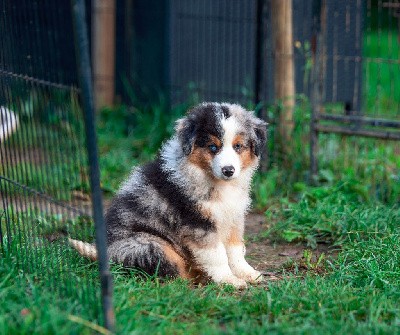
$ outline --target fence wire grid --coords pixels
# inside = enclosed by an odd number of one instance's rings
[[[311,172],[309,176],[304,176],[300,169],[294,169],[290,182],[305,178],[312,182],[332,182],[337,175],[354,175],[354,179],[373,181],[366,188],[365,192],[381,200],[399,202],[399,162],[400,92],[399,88],[400,50],[400,5],[398,1],[357,0],[349,1],[318,0],[308,1],[292,0],[293,45],[289,50],[277,51],[274,44],[272,0],[234,1],[217,1],[173,0],[168,3],[168,9],[165,13],[166,19],[167,42],[161,33],[157,39],[168,47],[158,55],[169,71],[159,80],[164,80],[166,93],[172,104],[179,104],[191,99],[198,100],[234,101],[257,110],[270,124],[270,139],[268,147],[268,161],[265,165],[272,169],[282,160],[277,137],[278,131],[279,107],[275,98],[276,60],[292,56],[294,63],[295,81],[294,140],[293,151],[296,165],[307,166]],[[144,41],[143,29],[150,28],[139,19],[136,24],[132,24],[136,43]],[[152,86],[141,73],[142,69],[131,76],[132,82]],[[146,54],[147,46],[144,42],[141,49],[136,49],[134,42],[132,50],[137,51],[136,63],[146,67],[146,63],[141,61],[141,53]],[[126,45],[131,46],[129,38]]]
[[[315,179],[331,179],[331,172],[352,175],[356,179],[370,181],[364,190],[376,198],[385,201],[400,203],[399,187],[400,177],[399,169],[400,139],[400,92],[397,88],[400,84],[400,3],[396,1],[344,1],[322,1],[318,23],[319,31],[316,42],[316,52],[312,71],[313,91],[310,98],[312,105],[311,124],[310,169]],[[342,45],[349,37],[355,52],[349,51],[349,44]]]
[[[289,56],[294,58],[296,95],[291,165],[287,184],[305,180],[324,185],[333,185],[340,176],[369,183],[358,190],[362,197],[372,196],[382,201],[400,204],[400,2],[396,0],[335,0],[293,1],[293,48],[282,53],[276,53],[273,38],[271,0],[173,0],[160,2],[155,0],[117,0],[116,41],[116,94],[126,103],[127,82],[136,102],[164,94],[171,105],[204,100],[237,102],[254,109],[271,124],[268,146],[268,173],[279,175],[281,155],[277,143],[280,102],[275,101],[274,77],[276,59]],[[84,119],[83,97],[75,57],[76,48],[73,37],[73,17],[70,3],[51,0],[2,0],[0,6],[0,81],[0,207],[0,234],[1,262],[15,264],[25,282],[32,278],[40,282],[44,294],[48,291],[75,302],[72,313],[103,324],[101,299],[104,294],[93,263],[79,256],[68,244],[67,237],[93,242],[96,234],[93,217],[91,178]],[[90,6],[86,13],[91,23]]]
[[[80,256],[68,245],[68,237],[93,243],[95,239],[95,227],[93,217],[91,172],[89,168],[87,132],[83,104],[85,97],[78,82],[79,75],[75,54],[73,20],[72,1],[65,12],[56,3],[51,1],[1,1],[0,32],[2,36],[0,50],[0,160],[1,217],[0,234],[1,261],[13,264],[17,268],[22,288],[32,279],[49,299],[54,293],[59,296],[50,307],[62,309],[66,306],[73,306],[69,312],[72,319],[76,316],[102,324],[101,287],[96,265]],[[26,299],[35,299],[28,292]]]

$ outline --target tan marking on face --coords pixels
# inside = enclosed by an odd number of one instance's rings
[[[219,148],[222,146],[221,141],[216,137],[212,135],[210,135],[210,139],[207,143],[205,147],[200,147],[196,145],[195,145],[193,150],[188,159],[190,163],[191,163],[199,167],[203,170],[207,172],[212,174],[211,162],[214,156],[214,154],[209,150],[208,146],[212,144],[214,144]]]
[[[236,135],[233,141],[232,146],[234,146],[237,144],[241,144],[242,148],[237,152],[240,156],[241,164],[242,169],[245,169],[255,164],[256,157],[252,151],[250,146],[246,144],[245,139],[243,134],[239,134],[237,135]]]
[[[218,146],[216,147],[221,147],[222,145],[222,144],[219,138],[213,135],[209,135],[210,137],[209,141],[207,142],[207,146],[213,143],[216,145]]]
[[[239,233],[238,230],[234,229],[233,229],[230,234],[228,238],[227,243],[230,246],[234,246],[243,245],[243,242],[242,237]]]
[[[234,138],[232,143],[232,147],[233,146],[237,144],[241,144],[242,146],[242,150],[243,150],[246,143],[245,144],[245,139],[243,134],[237,134]],[[241,152],[240,150],[239,153]]]
[[[256,160],[256,157],[252,151],[251,148],[247,147],[240,153],[240,157],[242,166],[242,169],[245,169],[251,166],[253,166]]]
[[[199,147],[195,146],[192,152],[189,156],[189,162],[199,167],[203,170],[206,171],[210,171],[210,166],[212,159],[212,155],[208,149],[206,148]]]

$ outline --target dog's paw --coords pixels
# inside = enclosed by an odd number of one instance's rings
[[[222,284],[228,284],[232,285],[236,288],[241,289],[243,289],[247,287],[247,285],[246,281],[242,279],[235,276],[231,276],[224,278],[218,282]]]
[[[263,278],[262,273],[250,267],[251,268],[244,269],[241,271],[236,271],[235,275],[240,278],[246,281],[247,282],[254,283],[258,283],[263,281]]]
[[[253,269],[254,270],[245,274],[240,278],[243,278],[246,282],[255,283],[259,283],[263,281],[264,279],[261,272],[257,271]]]

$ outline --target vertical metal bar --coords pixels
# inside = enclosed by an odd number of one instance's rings
[[[262,27],[263,19],[263,10],[264,0],[256,0],[256,28],[255,49],[256,47],[255,54],[255,72],[254,93],[255,91],[254,98],[254,102],[257,107],[260,101],[260,95],[262,76],[262,69],[263,71],[262,62],[262,58],[263,36],[263,31]]]
[[[260,106],[262,85],[262,84],[266,82],[262,79],[265,74],[264,71],[263,47],[264,49],[264,20],[264,6],[265,0],[256,0],[256,25],[255,34],[256,32],[255,41],[255,63],[254,86],[254,101],[255,107],[257,111],[257,116],[261,118],[266,119],[265,111],[264,106]],[[268,169],[269,163],[269,152],[268,147],[266,144],[261,155],[262,159],[260,165],[260,170],[265,173]]]
[[[317,115],[318,113],[315,107],[313,106],[311,110],[311,115],[310,136],[310,166],[311,180],[309,180],[313,183],[316,176],[318,172],[318,138],[318,131],[316,130],[317,120]]]
[[[89,44],[86,23],[85,0],[71,0],[73,14],[75,45],[78,69],[78,75],[81,91],[84,113],[88,155],[89,160],[90,182],[92,193],[92,199],[93,215],[96,231],[96,244],[98,257],[101,286],[102,304],[104,316],[104,327],[113,332],[115,325],[115,321],[112,303],[112,278],[109,269],[109,264],[107,255],[106,238],[106,229],[103,215],[102,192],[101,194],[98,160],[98,154],[95,129],[93,95],[91,70],[89,52]]]
[[[164,45],[163,56],[164,60],[163,61],[164,65],[163,78],[162,88],[165,93],[165,104],[168,109],[172,106],[171,91],[171,78],[172,78],[170,69],[171,67],[171,46],[170,39],[172,30],[171,27],[171,0],[166,0],[164,4],[165,7],[164,11],[165,15],[164,30],[163,41]]]
[[[314,184],[318,171],[318,132],[317,128],[318,120],[318,115],[320,111],[321,98],[323,87],[323,81],[324,81],[322,68],[325,55],[325,51],[323,43],[325,43],[326,15],[326,5],[325,1],[320,1],[316,6],[315,11],[317,14],[316,21],[313,25],[313,30],[312,35],[315,36],[315,49],[313,54],[314,60],[312,75],[311,110],[310,139],[310,182]]]
[[[10,245],[10,241],[9,243],[10,236],[8,236],[9,219],[7,211],[8,206],[8,202],[7,202],[5,197],[7,193],[6,192],[6,181],[1,179],[1,175],[0,178],[0,191],[3,196],[2,197],[3,212],[0,216],[0,221],[4,214],[5,218],[6,226],[6,230],[3,234],[1,223],[0,226],[0,251],[3,251],[7,248],[4,244],[4,236],[7,236],[8,245],[7,246],[9,251]],[[1,147],[0,150],[2,150]]]

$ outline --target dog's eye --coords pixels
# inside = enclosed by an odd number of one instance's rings
[[[234,150],[236,151],[240,151],[242,148],[243,147],[242,144],[238,143],[237,143],[233,145]]]
[[[210,144],[208,147],[209,149],[212,153],[216,153],[218,151],[218,147],[214,144]]]

